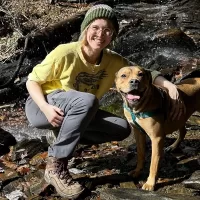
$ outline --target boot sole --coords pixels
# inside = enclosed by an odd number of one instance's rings
[[[44,177],[45,181],[49,184],[53,185],[60,196],[66,198],[70,198],[72,200],[76,199],[84,190],[84,187],[79,193],[72,195],[67,195],[60,190],[59,191],[59,186],[58,188],[56,187],[57,185],[56,183],[55,185],[51,183],[51,178],[47,175],[49,174],[45,174]]]

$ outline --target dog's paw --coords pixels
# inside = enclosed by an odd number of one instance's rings
[[[128,175],[134,177],[132,178],[136,178],[140,175],[141,171],[139,170],[133,170],[129,172]]]
[[[150,184],[149,184],[146,182],[142,187],[143,190],[153,191],[154,189],[154,185]]]

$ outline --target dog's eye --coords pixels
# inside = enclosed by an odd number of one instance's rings
[[[124,78],[127,76],[124,74],[122,74],[121,77]]]
[[[143,72],[139,72],[138,75],[138,76],[142,77],[143,76]]]

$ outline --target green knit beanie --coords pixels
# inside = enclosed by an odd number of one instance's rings
[[[100,18],[104,18],[109,19],[112,23],[115,29],[117,36],[119,29],[119,25],[115,13],[111,7],[105,4],[99,4],[90,8],[87,12],[83,21],[81,25],[81,34],[84,31],[87,26],[95,20]]]

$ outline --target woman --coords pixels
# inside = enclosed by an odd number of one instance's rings
[[[129,64],[129,62],[121,56],[114,52],[105,48],[114,40],[118,33],[119,27],[115,14],[111,7],[101,4],[94,6],[88,10],[82,23],[80,41],[71,43],[60,45],[49,54],[47,56],[42,63],[35,66],[32,72],[28,77],[27,88],[30,95],[26,103],[26,114],[29,121],[34,127],[52,129],[57,128],[59,132],[55,142],[49,147],[48,154],[47,164],[44,177],[46,181],[54,186],[59,194],[63,197],[72,198],[76,198],[83,192],[83,187],[77,182],[73,181],[67,169],[67,163],[75,148],[79,142],[87,144],[101,143],[116,140],[122,140],[129,136],[131,131],[127,121],[105,111],[99,110],[98,100],[106,93],[113,84],[115,74],[120,68]],[[166,80],[157,72],[153,70],[152,75],[154,83],[169,89],[171,97],[178,103],[178,94],[176,86]],[[175,118],[178,112],[174,111]]]

